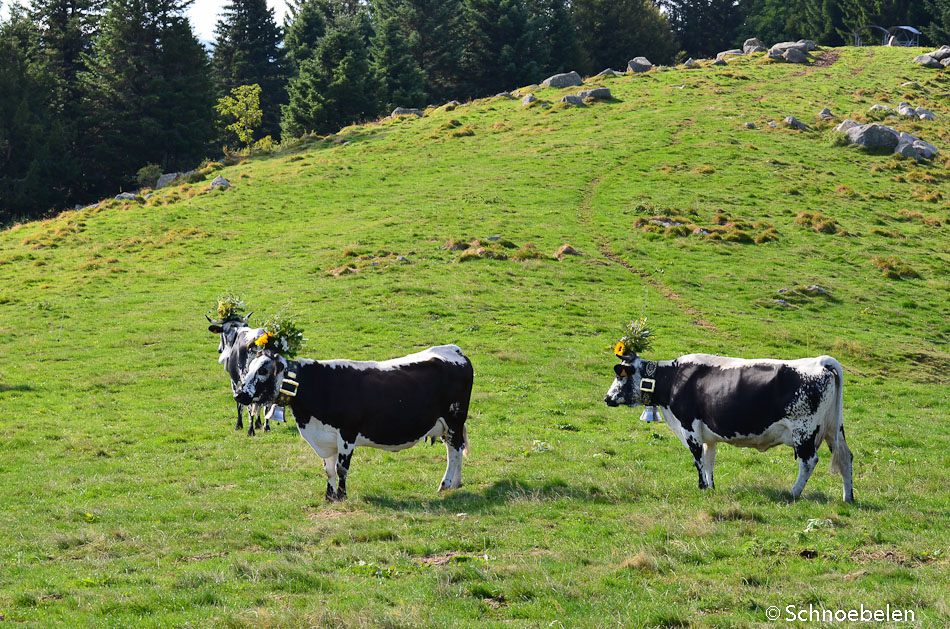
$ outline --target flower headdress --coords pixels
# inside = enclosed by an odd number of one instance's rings
[[[618,341],[614,347],[614,354],[622,358],[629,358],[642,353],[648,351],[652,343],[654,335],[652,331],[647,325],[645,316],[641,318],[632,321],[624,327],[622,338]]]
[[[243,315],[246,305],[243,299],[231,293],[228,293],[218,299],[217,305],[211,310],[219,323],[224,323],[228,321],[243,320]]]
[[[262,349],[270,349],[288,358],[293,358],[299,351],[304,340],[302,330],[298,328],[294,320],[285,314],[278,313],[266,321],[262,326],[265,332],[254,341],[255,345]]]

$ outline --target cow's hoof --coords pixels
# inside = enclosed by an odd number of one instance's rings
[[[254,427],[259,429],[260,428],[262,427],[262,424],[259,418],[255,420],[255,425]]]
[[[269,432],[271,429],[268,423],[264,425],[264,430],[265,432]]]

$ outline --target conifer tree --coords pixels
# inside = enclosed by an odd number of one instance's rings
[[[380,109],[376,98],[378,87],[370,70],[365,34],[366,30],[365,15],[338,15],[319,42],[313,56],[301,63],[298,76],[288,86],[289,103],[283,107],[282,127],[285,134],[296,136],[312,131],[324,133],[335,131],[344,126],[376,115]]]
[[[398,106],[407,107],[424,107],[427,97],[425,90],[426,75],[411,54],[397,23],[394,18],[383,18],[377,25],[371,46],[372,70],[379,89],[379,100],[384,111],[389,111]]]
[[[681,48],[690,56],[712,56],[723,50],[733,48],[735,33],[743,21],[743,16],[736,0],[663,0],[671,26]]]
[[[326,31],[325,4],[320,0],[291,0],[288,4],[288,13],[285,18],[284,29],[284,50],[286,54],[286,73],[289,78],[295,77],[299,71],[299,65],[305,60],[311,58],[319,40],[324,36]]]
[[[462,24],[463,45],[460,61],[465,77],[465,96],[484,96],[501,89],[508,89],[529,83],[536,79],[541,70],[541,65],[537,60],[542,49],[539,29],[523,0],[464,0]]]
[[[258,134],[279,137],[280,127],[280,106],[285,102],[286,78],[284,67],[284,53],[280,45],[282,33],[275,21],[273,9],[268,8],[265,0],[229,0],[223,11],[223,16],[216,25],[213,59],[214,70],[220,94],[225,95],[237,86],[256,84],[261,85],[261,105],[264,118]]]
[[[628,61],[636,56],[645,56],[654,63],[670,63],[678,50],[668,19],[648,0],[573,0],[571,4],[574,21],[578,34],[578,40],[585,59],[581,73],[591,74],[610,67],[623,71]]]
[[[192,165],[206,150],[213,131],[213,92],[207,55],[193,33],[184,12],[193,0],[110,0],[92,56],[88,57],[88,69],[83,78],[90,114],[90,130],[96,140],[87,149],[91,159],[85,176],[96,181],[102,190],[117,189],[121,183],[131,183],[132,175],[145,163],[156,163],[167,169]]]
[[[575,26],[570,11],[570,0],[531,0],[528,5],[538,30],[538,38],[542,47],[539,51],[536,61],[542,66],[542,74],[561,73],[580,69],[582,57]]]

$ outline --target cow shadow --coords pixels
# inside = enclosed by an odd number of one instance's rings
[[[32,392],[36,390],[32,386],[25,384],[10,384],[0,383],[0,393],[8,392]]]
[[[868,511],[880,511],[884,508],[880,505],[861,500],[856,497],[853,503],[844,503],[839,492],[828,494],[822,491],[809,491],[807,488],[797,500],[792,497],[790,490],[773,487],[769,487],[757,485],[747,485],[737,488],[737,497],[741,497],[741,494],[757,495],[773,503],[788,504],[799,502],[808,502],[820,504],[849,504],[853,507]]]
[[[564,480],[535,482],[505,479],[476,490],[463,488],[428,499],[396,498],[388,496],[372,495],[363,495],[360,499],[375,506],[391,510],[422,511],[440,510],[463,513],[476,513],[488,511],[500,506],[521,502],[528,503],[542,503],[563,500],[591,503],[612,504],[625,501],[613,495],[609,495],[594,487],[586,488],[569,485]]]

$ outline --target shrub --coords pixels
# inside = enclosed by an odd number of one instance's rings
[[[886,278],[893,279],[919,278],[920,274],[907,263],[896,257],[873,257],[872,262],[883,274]]]
[[[149,163],[138,170],[136,176],[136,180],[140,188],[154,188],[159,178],[163,174],[162,169],[158,164]]]
[[[542,253],[538,250],[536,246],[530,243],[526,243],[517,251],[511,256],[518,261],[524,261],[532,259],[540,259],[544,257]]]

